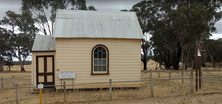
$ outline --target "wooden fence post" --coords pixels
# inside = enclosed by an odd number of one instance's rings
[[[19,94],[18,89],[18,84],[15,85],[16,93],[16,104],[19,104],[19,95],[18,92]]]
[[[65,82],[63,82],[63,86],[64,94],[64,102],[66,102],[66,86]]]
[[[184,82],[184,70],[181,71],[182,77],[182,85]]]
[[[160,70],[158,70],[158,78],[160,78]]]
[[[112,79],[109,79],[109,84],[110,96],[111,101],[112,99]]]
[[[1,79],[1,86],[3,89],[3,76]]]
[[[12,76],[12,82],[13,86],[15,86],[15,82],[14,77],[16,76]]]
[[[203,78],[201,78],[201,84],[203,87]],[[202,73],[201,71],[201,75],[202,77]]]
[[[74,78],[72,78],[72,88],[74,92]]]
[[[193,93],[193,72],[191,72],[190,79],[190,91],[192,95]]]
[[[152,74],[152,70],[150,68],[150,87],[151,93],[151,97],[154,97],[153,91],[153,87]]]
[[[171,71],[169,71],[169,79],[171,79]]]

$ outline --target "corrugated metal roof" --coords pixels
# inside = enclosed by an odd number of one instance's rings
[[[133,12],[114,12],[94,11],[74,10],[61,10],[61,9],[57,11],[57,12],[53,34],[53,37],[60,38],[58,37],[65,38],[71,37],[76,38],[124,38],[139,39],[143,39],[142,31],[139,24],[136,14]]]
[[[55,47],[55,38],[49,35],[36,35],[32,49],[32,51],[55,51],[56,50]]]

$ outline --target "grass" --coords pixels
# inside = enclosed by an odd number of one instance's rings
[[[84,103],[100,104],[107,103],[107,104],[111,103],[130,104],[139,103],[141,104],[149,102],[150,103],[163,104],[167,103],[174,104],[206,104],[213,103],[218,104],[222,102],[221,98],[222,94],[205,95],[204,93],[222,91],[221,85],[222,78],[208,78],[203,79],[203,84],[202,89],[194,94],[190,94],[190,79],[185,79],[183,85],[180,80],[154,80],[159,79],[157,71],[152,73],[154,81],[153,82],[154,97],[151,97],[150,90],[150,81],[145,81],[141,82],[141,88],[135,89],[123,89],[121,90],[117,89],[113,89],[112,96],[114,100],[110,100],[109,90],[95,91],[81,91],[77,92],[77,91],[71,92],[73,91],[67,91],[66,99],[68,103],[72,104],[73,103]],[[15,83],[21,86],[31,86],[31,73],[21,73],[23,74],[15,73],[0,73],[0,77],[4,77],[4,87],[13,87],[11,79],[13,75],[16,78]],[[27,96],[22,98],[18,101],[22,104],[39,104],[39,94],[31,94],[31,88],[19,88],[19,96]],[[56,92],[49,93],[43,93],[43,104],[62,104],[64,101],[64,93]],[[15,98],[15,89],[11,89],[9,90],[0,90],[0,101],[7,99]],[[146,80],[150,78],[150,73],[141,73],[141,79]],[[160,78],[169,79],[169,73],[161,72],[160,74]],[[173,72],[175,73],[171,73],[171,78],[181,78],[181,73]],[[202,74],[207,74],[203,77],[207,77],[207,75],[221,75],[221,73],[217,72],[209,72],[209,71]],[[1,103],[5,104],[14,104],[15,100],[7,101]],[[185,78],[189,78],[191,73],[187,72],[184,75]],[[211,71],[213,69],[207,68]],[[195,82],[192,83],[195,85]]]

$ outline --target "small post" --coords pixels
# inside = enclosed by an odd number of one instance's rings
[[[203,87],[203,77],[201,80],[201,84]],[[201,71],[201,75],[202,77],[202,73]]]
[[[1,79],[1,86],[3,89],[3,76]]]
[[[154,97],[153,91],[153,87],[152,74],[152,70],[150,68],[150,87],[151,93],[151,97]]]
[[[12,76],[12,83],[14,87],[15,85],[15,83],[14,76]]]
[[[18,84],[15,85],[16,91],[16,104],[19,104],[19,95],[18,92],[19,94],[18,89]]]
[[[181,71],[182,77],[182,85],[184,82],[184,71],[183,73],[184,70]]]
[[[158,78],[160,78],[160,70],[158,70]]]
[[[171,79],[171,71],[169,71],[169,79]]]
[[[42,104],[42,88],[44,88],[43,84],[41,82],[39,85],[38,83],[38,88],[40,92],[39,91],[40,104]]]
[[[110,96],[111,101],[112,99],[112,79],[109,79],[109,84]]]
[[[74,78],[72,78],[72,88],[74,92]]]
[[[198,46],[196,44],[195,53],[195,62],[196,76],[196,91],[198,91],[198,55],[197,57],[198,53]]]
[[[62,78],[61,80],[61,90],[62,88]]]
[[[190,91],[192,95],[193,93],[193,72],[191,72],[190,79]]]
[[[42,104],[42,88],[40,88],[40,104]]]
[[[198,56],[198,60],[199,64],[198,62],[199,66],[199,89],[201,89],[201,56]]]
[[[66,86],[64,81],[63,83],[64,95],[64,102],[66,102]]]

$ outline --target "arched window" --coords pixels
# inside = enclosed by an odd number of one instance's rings
[[[103,45],[99,44],[101,45],[96,45],[92,50],[92,58],[91,62],[92,60],[91,65],[92,63],[91,68],[91,75],[100,75],[109,74],[109,52],[107,47]]]

